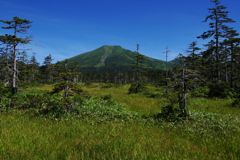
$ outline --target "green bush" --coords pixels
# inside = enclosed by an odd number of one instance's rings
[[[89,99],[84,99],[83,104],[76,107],[79,111],[79,113],[78,117],[86,121],[94,123],[100,123],[110,121],[117,121],[122,122],[135,120],[139,120],[143,119],[135,112],[129,111],[126,109],[125,110],[125,106],[113,100],[109,99],[110,95],[105,95],[107,96],[99,97],[93,97]]]
[[[123,86],[125,85],[119,84],[108,83],[103,85],[99,88],[118,88]]]
[[[135,84],[131,84],[130,88],[128,90],[128,94],[133,94],[140,93],[144,91],[146,91],[146,89],[147,89],[145,85],[141,84],[137,85]]]
[[[232,97],[233,95],[233,90],[230,88],[230,84],[226,82],[224,82],[220,81],[222,82],[210,83],[208,85],[209,89],[208,96],[212,98],[214,97],[221,98],[225,98]]]
[[[3,80],[2,82],[0,79],[0,91],[1,97],[0,98],[3,97],[10,97],[11,95],[11,87],[9,86],[4,86]]]
[[[235,90],[236,92],[233,97],[234,99],[231,105],[233,107],[239,107],[240,109],[240,88],[236,88]]]
[[[154,118],[161,119],[168,121],[170,121],[171,122],[180,120],[180,116],[179,118],[180,113],[180,109],[175,107],[174,106],[170,104],[171,105],[168,105],[162,108],[160,113],[156,115],[157,116]]]

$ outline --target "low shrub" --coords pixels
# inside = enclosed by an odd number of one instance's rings
[[[90,122],[99,123],[105,122],[108,121],[118,121],[122,122],[125,121],[140,120],[141,118],[136,112],[128,111],[125,106],[113,100],[109,99],[111,96],[109,95],[107,95],[103,97],[93,97],[89,99],[85,99],[82,104],[76,107],[79,111],[78,117],[84,120],[89,120]]]
[[[168,105],[162,108],[160,113],[155,116],[156,119],[160,119],[165,120],[171,122],[175,121],[179,121],[180,119],[179,115],[180,113],[180,109],[175,107],[172,105]]]
[[[128,90],[128,94],[132,94],[141,93],[145,91],[147,90],[145,89],[147,89],[145,85],[141,84],[137,85],[135,84],[131,84],[130,88]]]

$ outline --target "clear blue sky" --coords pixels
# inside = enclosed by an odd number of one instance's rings
[[[215,6],[208,0],[130,0],[35,0],[0,0],[0,20],[11,20],[15,16],[33,21],[29,34],[33,36],[33,43],[43,46],[42,47],[34,45],[28,46],[33,49],[27,52],[31,55],[35,51],[39,63],[42,64],[44,58],[50,54],[55,62],[101,47],[103,45],[119,45],[127,49],[134,51],[136,50],[136,44],[140,44],[140,53],[153,58],[165,60],[164,52],[167,45],[170,51],[169,59],[174,59],[180,53],[184,54],[189,44],[193,41],[198,41],[198,47],[202,47],[203,41],[195,39],[205,31],[209,29],[208,24],[202,22],[209,13],[207,9]],[[227,6],[227,11],[231,11],[228,16],[238,22],[228,25],[233,27],[240,32],[240,0],[221,0],[221,4]],[[6,34],[6,30],[0,29],[0,35]],[[5,26],[2,22],[0,26]]]

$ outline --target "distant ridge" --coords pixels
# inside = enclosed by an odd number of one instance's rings
[[[69,61],[72,62],[76,61],[79,62],[80,66],[81,66],[82,70],[97,71],[114,71],[131,70],[133,60],[135,60],[135,57],[136,53],[132,51],[125,49],[118,45],[114,46],[105,45],[103,46],[98,48],[92,51],[86,52],[73,57],[69,58]],[[147,58],[144,62],[145,67],[143,67],[147,70],[165,70],[166,62],[145,56]]]

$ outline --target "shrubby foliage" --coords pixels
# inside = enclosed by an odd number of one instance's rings
[[[213,97],[224,98],[229,97],[233,95],[233,89],[231,88],[229,83],[221,81],[222,82],[210,83],[208,84],[209,90],[208,96],[212,98]]]
[[[12,109],[17,109],[24,110],[30,113],[34,116],[42,116],[55,119],[66,119],[73,118],[80,119],[94,123],[100,123],[108,121],[130,121],[139,119],[140,121],[141,117],[135,112],[132,112],[125,109],[123,105],[111,99],[112,95],[105,95],[98,97],[91,97],[83,98],[82,96],[76,95],[72,96],[67,99],[60,94],[54,94],[50,96],[49,93],[37,92],[19,92],[10,98],[4,97],[1,98],[0,105],[1,109],[6,108],[9,110]],[[66,101],[71,101],[75,107],[70,110],[66,108]]]

